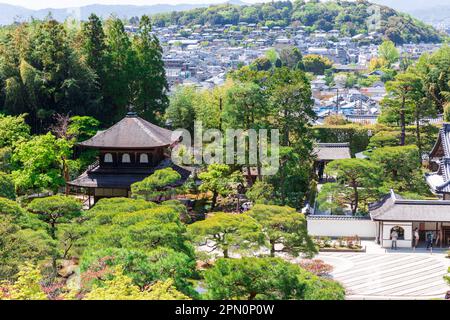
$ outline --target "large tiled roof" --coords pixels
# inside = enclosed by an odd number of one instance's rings
[[[436,200],[406,200],[397,195],[391,190],[390,194],[386,196],[380,201],[369,205],[369,210],[372,220],[389,221],[410,221],[433,222],[450,222],[450,201]]]
[[[315,147],[313,152],[316,156],[318,160],[330,160],[330,161],[334,160],[351,158],[349,143],[317,143]]]
[[[78,144],[81,146],[97,148],[113,148],[136,149],[140,149],[169,146],[177,140],[179,136],[168,130],[155,125],[139,117],[133,113],[129,113],[126,117],[108,129],[103,131],[99,131],[95,136]]]

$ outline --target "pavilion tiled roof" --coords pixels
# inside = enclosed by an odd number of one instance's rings
[[[170,167],[181,175],[181,179],[172,186],[182,185],[192,173],[193,168],[175,165],[169,158],[161,162],[157,167],[149,168],[116,168],[112,170],[104,169],[98,166],[90,170],[86,171],[74,180],[68,183],[71,186],[87,188],[119,188],[128,189],[133,183],[141,181],[152,174],[157,170]]]
[[[175,133],[170,130],[157,126],[139,117],[134,113],[129,113],[126,117],[108,129],[103,131],[99,131],[95,136],[83,142],[79,143],[80,146],[95,148],[109,148],[132,149],[144,149],[169,146],[173,143],[177,141],[180,135]]]
[[[380,201],[375,203],[369,204],[369,210],[372,220],[383,221],[408,221],[431,222],[450,222],[450,201],[438,200],[406,200],[397,195],[391,190],[390,194],[386,196]]]
[[[450,123],[445,123],[439,132],[438,138],[435,145],[430,153],[430,158],[440,158],[437,162],[439,166],[437,172],[425,174],[426,181],[435,193],[450,193]]]
[[[317,160],[328,160],[328,161],[351,158],[350,148],[349,147],[349,143],[317,143],[312,154],[316,154]]]

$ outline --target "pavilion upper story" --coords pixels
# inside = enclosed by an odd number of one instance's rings
[[[179,141],[180,135],[169,130],[155,125],[139,117],[134,113],[128,113],[125,118],[106,130],[100,131],[93,137],[83,142],[79,143],[79,147],[99,150],[97,161],[88,167],[86,171],[72,181],[67,183],[68,187],[78,193],[78,190],[86,190],[89,196],[94,196],[95,201],[101,198],[119,196],[125,197],[130,196],[130,185],[142,180],[160,169],[171,167],[181,175],[180,184],[188,178],[192,172],[187,168],[183,168],[174,164],[170,158],[170,148]]]

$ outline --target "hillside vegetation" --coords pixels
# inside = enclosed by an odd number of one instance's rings
[[[361,33],[368,33],[368,22],[373,14],[369,8],[374,4],[367,1],[358,1],[354,2],[344,1],[333,1],[322,3],[315,0],[308,2],[301,0],[294,1],[281,1],[269,3],[240,6],[228,4],[217,5],[206,8],[199,8],[187,11],[158,14],[153,17],[153,21],[156,26],[167,26],[173,24],[190,26],[195,25],[220,25],[231,24],[235,25],[241,22],[253,23],[270,27],[277,26],[305,26],[308,32],[319,30],[327,31],[337,29],[344,35],[351,36]],[[400,13],[386,6],[380,6],[381,23],[378,31],[397,44],[407,43],[434,42],[442,42],[442,35],[433,28],[406,14]]]

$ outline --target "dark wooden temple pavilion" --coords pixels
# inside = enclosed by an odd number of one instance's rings
[[[432,192],[444,200],[450,200],[450,123],[444,123],[440,131],[436,142],[433,148],[429,154],[429,166],[432,173],[426,174],[426,180]]]
[[[174,135],[172,131],[159,127],[139,117],[135,113],[129,112],[126,117],[108,129],[97,133],[94,137],[78,144],[80,148],[98,149],[99,153],[96,161],[89,166],[87,170],[74,180],[67,183],[70,193],[87,195],[90,206],[93,198],[95,204],[100,198],[114,197],[129,197],[131,184],[142,180],[150,175],[156,170],[171,167],[182,175],[181,183],[192,173],[187,168],[176,166],[170,159],[170,149],[173,144],[178,142],[180,136]]]

